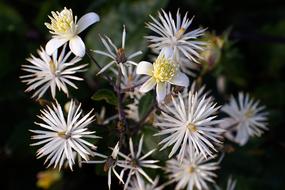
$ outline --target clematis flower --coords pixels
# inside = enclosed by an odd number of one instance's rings
[[[57,12],[51,11],[52,16],[49,16],[51,23],[45,23],[46,27],[49,29],[51,34],[53,34],[52,38],[46,45],[46,51],[50,56],[57,48],[61,47],[65,43],[69,42],[69,46],[71,50],[76,56],[83,57],[85,54],[85,45],[81,38],[77,35],[88,27],[93,24],[100,20],[99,16],[93,12],[88,13],[83,16],[77,21],[77,16],[74,17],[72,10],[65,7],[61,12],[55,11]]]
[[[143,176],[148,182],[152,183],[150,184],[155,184],[155,180],[154,182],[145,171],[144,169],[146,168],[153,169],[157,169],[161,167],[156,164],[160,161],[156,160],[149,160],[149,158],[156,149],[151,150],[145,154],[142,153],[143,140],[143,136],[142,135],[139,142],[137,151],[135,151],[134,143],[133,142],[131,137],[129,141],[130,154],[127,155],[119,151],[118,153],[119,157],[121,157],[125,159],[126,160],[119,160],[117,161],[117,165],[123,169],[121,173],[123,177],[125,171],[128,171],[128,176],[125,182],[124,189],[125,190],[126,190],[130,182],[132,176],[134,179],[138,184],[141,190],[142,188],[143,190],[143,184],[141,184]]]
[[[142,74],[150,76],[150,78],[141,86],[140,91],[144,93],[149,91],[156,86],[156,98],[158,102],[159,102],[163,101],[169,89],[170,84],[187,87],[189,84],[189,80],[187,76],[183,73],[179,71],[175,58],[174,51],[170,48],[164,48],[160,53],[158,57],[152,65],[150,62],[143,61],[138,64],[137,69],[137,74]]]
[[[94,151],[97,147],[93,144],[87,141],[87,139],[91,139],[100,138],[100,137],[94,135],[96,131],[91,131],[86,127],[93,122],[95,115],[92,114],[93,110],[89,112],[83,117],[83,111],[81,108],[81,104],[77,105],[74,100],[72,100],[69,107],[69,110],[66,118],[64,115],[63,109],[57,102],[51,106],[45,109],[41,110],[41,115],[37,116],[42,120],[40,123],[36,122],[35,124],[39,126],[45,130],[30,130],[33,134],[32,139],[38,141],[30,145],[35,146],[42,146],[37,152],[37,158],[46,157],[45,163],[49,162],[48,167],[54,164],[54,168],[59,167],[60,170],[66,161],[67,161],[70,168],[72,170],[75,163],[74,155],[77,154],[81,160],[82,157],[85,161],[89,160],[89,156],[93,156],[95,153]]]
[[[31,98],[39,99],[45,94],[48,89],[50,89],[53,98],[55,100],[57,88],[60,92],[61,89],[67,96],[69,96],[68,85],[76,89],[77,87],[73,81],[79,81],[83,80],[83,79],[75,75],[76,73],[83,72],[88,64],[75,65],[82,59],[78,56],[71,58],[71,51],[66,52],[66,44],[59,52],[58,49],[50,56],[47,53],[42,47],[38,51],[39,58],[32,55],[26,60],[31,64],[26,64],[22,65],[22,70],[28,72],[28,74],[21,76],[22,82],[28,85],[26,92],[35,91]]]
[[[121,47],[117,47],[110,38],[106,36],[104,37],[100,37],[101,40],[106,50],[107,51],[96,50],[92,50],[97,54],[102,55],[107,57],[111,59],[111,62],[110,62],[103,67],[97,74],[100,74],[107,70],[108,68],[112,67],[115,63],[120,66],[120,69],[124,77],[127,77],[127,70],[126,66],[137,65],[137,63],[131,60],[134,58],[142,54],[142,51],[138,51],[130,54],[128,56],[125,50],[126,36],[126,30],[125,26],[123,26],[122,39]]]
[[[201,154],[195,153],[193,149],[188,149],[186,154],[184,156],[182,162],[181,162],[180,158],[175,158],[167,161],[165,170],[168,174],[171,183],[176,182],[175,190],[187,189],[188,190],[210,190],[208,182],[215,183],[214,178],[218,176],[213,172],[219,168],[219,162],[215,161],[212,161],[212,159],[207,159]]]
[[[226,113],[229,117],[224,118],[220,126],[226,130],[225,136],[230,140],[237,143],[241,146],[245,145],[250,138],[250,137],[259,136],[263,135],[264,130],[268,130],[267,125],[267,120],[268,112],[265,111],[265,106],[260,106],[259,101],[252,100],[249,95],[242,93],[241,91],[236,99],[232,96],[229,101],[229,103],[224,105],[221,110],[222,112]]]
[[[224,130],[216,125],[220,124],[220,120],[216,119],[217,115],[216,114],[219,108],[217,107],[212,98],[198,93],[200,92],[195,92],[189,91],[188,96],[179,93],[177,97],[172,97],[172,103],[163,107],[164,112],[157,116],[154,125],[160,128],[160,130],[155,136],[164,136],[164,139],[159,144],[164,146],[159,150],[163,150],[168,147],[172,147],[169,157],[170,158],[176,153],[178,153],[177,158],[182,161],[188,149],[193,149],[195,153],[203,155],[206,159],[209,156],[213,157],[214,155],[213,151],[217,152],[216,146],[222,143],[221,141]]]
[[[189,64],[189,61],[198,63],[199,62],[200,52],[204,50],[204,45],[206,45],[204,41],[199,40],[199,37],[203,36],[206,29],[200,28],[194,30],[188,31],[194,18],[189,19],[187,13],[182,17],[178,9],[176,16],[176,20],[174,20],[172,14],[170,13],[167,14],[164,10],[158,13],[158,19],[151,16],[152,22],[147,22],[147,27],[157,35],[146,36],[150,43],[150,47],[156,51],[158,51],[166,47],[171,48],[179,53],[179,57],[184,57],[188,59],[188,62],[180,62]]]

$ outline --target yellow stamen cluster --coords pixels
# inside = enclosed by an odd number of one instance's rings
[[[191,132],[196,132],[197,130],[196,124],[195,126],[193,123],[189,123],[187,126],[188,130]]]
[[[153,76],[156,80],[158,82],[166,82],[172,79],[175,75],[177,71],[177,67],[175,63],[170,59],[165,58],[165,56],[163,55],[157,58],[153,65],[154,69],[153,72]]]
[[[188,172],[191,174],[195,172],[195,167],[194,166],[190,166],[188,169]]]
[[[61,131],[63,132],[58,132],[57,135],[62,138],[67,139],[71,137],[71,135],[67,133],[65,132],[67,131]]]
[[[52,17],[49,16],[51,23],[45,23],[45,24],[49,30],[50,29],[52,33],[61,34],[63,34],[71,31],[73,28],[76,21],[74,22],[73,18],[73,14],[71,9],[64,8],[61,12],[50,12],[52,13]],[[76,17],[74,18],[76,19]]]

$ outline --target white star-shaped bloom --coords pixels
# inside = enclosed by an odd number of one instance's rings
[[[188,150],[181,162],[180,158],[168,160],[166,163],[166,171],[171,182],[176,182],[175,190],[185,189],[190,190],[196,189],[199,190],[208,190],[209,188],[208,182],[214,183],[213,179],[217,175],[213,172],[219,168],[218,162],[209,162],[211,159],[206,160],[203,155],[195,153],[194,151]]]
[[[199,53],[204,50],[203,45],[204,47],[206,43],[196,39],[204,35],[205,29],[200,28],[187,32],[187,31],[191,24],[193,19],[187,19],[187,12],[183,18],[181,16],[178,9],[176,16],[176,22],[172,17],[171,13],[167,14],[163,9],[158,15],[159,19],[157,19],[151,16],[152,22],[147,23],[147,27],[158,35],[151,35],[146,37],[150,42],[150,47],[157,51],[157,52],[164,48],[172,48],[175,52],[177,51],[180,57],[187,58],[190,62],[183,61],[183,64],[191,64],[192,61],[197,62],[201,57]]]
[[[118,160],[117,165],[123,168],[123,175],[125,171],[128,171],[128,176],[125,183],[124,189],[128,189],[127,188],[130,182],[132,176],[134,176],[136,181],[139,185],[141,188],[143,184],[139,183],[142,181],[142,177],[146,178],[150,183],[154,184],[154,182],[142,168],[146,168],[157,169],[161,167],[155,164],[159,162],[158,160],[146,160],[146,158],[150,156],[155,150],[155,149],[152,150],[148,152],[144,155],[140,155],[142,154],[143,139],[143,135],[139,142],[138,148],[136,153],[135,151],[133,143],[132,138],[130,138],[129,143],[130,154],[128,155],[123,154],[125,153],[119,152],[118,153],[119,156],[125,159],[126,160]]]
[[[26,60],[31,63],[29,65],[22,65],[22,69],[30,74],[21,76],[22,81],[28,85],[27,92],[31,91],[35,91],[32,98],[36,97],[38,99],[42,97],[49,88],[50,88],[53,99],[56,95],[56,89],[61,90],[69,97],[69,94],[67,86],[71,86],[77,90],[77,86],[71,80],[75,80],[79,81],[84,79],[73,75],[84,70],[87,64],[79,65],[74,65],[82,59],[79,57],[74,57],[70,60],[71,52],[65,53],[66,45],[65,45],[59,54],[57,49],[50,57],[42,47],[38,52],[39,57],[32,56]]]
[[[230,99],[229,103],[224,105],[220,110],[228,115],[220,125],[227,130],[226,137],[230,140],[239,144],[242,146],[248,141],[250,137],[255,136],[260,136],[264,130],[268,130],[267,126],[267,117],[268,113],[264,110],[266,106],[259,106],[259,101],[255,101],[248,96],[250,95],[240,92],[237,100],[232,96]]]
[[[188,96],[183,95],[179,93],[177,98],[172,97],[172,103],[169,105],[164,105],[161,110],[163,110],[160,115],[157,115],[154,125],[159,127],[160,131],[156,135],[165,137],[159,144],[163,144],[162,150],[168,147],[172,147],[169,157],[172,157],[178,151],[178,158],[182,160],[185,154],[186,154],[188,149],[193,148],[196,153],[201,153],[205,157],[209,156],[213,156],[212,151],[217,151],[215,145],[221,143],[222,133],[224,130],[216,126],[221,121],[214,119],[217,117],[216,113],[219,109],[213,101],[211,97],[202,96],[189,90]]]
[[[133,65],[137,65],[137,63],[132,60],[134,58],[142,54],[142,51],[138,51],[129,55],[126,55],[125,48],[126,35],[126,31],[125,26],[123,26],[122,41],[121,47],[118,48],[112,41],[109,37],[105,36],[105,39],[104,37],[100,37],[102,42],[105,47],[107,51],[95,50],[92,51],[96,53],[110,58],[111,58],[111,62],[110,62],[103,67],[98,73],[99,74],[103,73],[105,71],[109,68],[113,66],[115,63],[120,66],[121,71],[124,76],[126,77],[127,75],[127,71],[126,66]]]
[[[87,127],[93,121],[95,116],[92,114],[93,110],[92,110],[84,116],[82,116],[81,103],[77,106],[73,100],[72,100],[70,104],[68,114],[66,119],[63,112],[61,106],[57,102],[51,106],[41,111],[41,115],[37,116],[43,121],[39,123],[34,123],[46,130],[29,130],[36,135],[32,135],[32,139],[39,141],[31,145],[34,146],[43,145],[37,152],[38,159],[39,158],[46,156],[45,162],[49,162],[48,167],[52,165],[55,167],[59,167],[59,170],[63,165],[66,160],[71,170],[74,164],[75,164],[74,155],[77,154],[86,161],[89,160],[89,156],[93,156],[96,146],[85,140],[85,138],[100,138],[94,135],[95,131],[89,131]]]

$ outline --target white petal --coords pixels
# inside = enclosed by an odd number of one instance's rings
[[[166,95],[166,83],[163,83],[161,82],[157,84],[156,91],[156,96],[157,102],[159,102],[163,101]]]
[[[168,47],[169,48],[163,48],[160,53],[160,55],[164,55],[166,59],[167,58],[173,58],[174,53],[173,49]]]
[[[137,66],[136,73],[139,74],[143,74],[147,75],[152,76],[153,66],[151,63],[145,61],[141,61]]]
[[[94,23],[98,22],[99,20],[100,22],[100,18],[96,13],[92,12],[90,13],[88,13],[83,16],[79,19],[77,24],[78,26],[77,30],[77,34],[78,34]]]
[[[52,55],[52,53],[53,53],[60,47],[69,40],[65,38],[52,38],[52,39],[47,42],[49,43],[47,43],[45,48],[48,55]]]
[[[118,64],[120,65],[121,73],[122,71],[123,76],[127,77],[127,72],[125,66],[124,67],[123,63]]]
[[[187,87],[189,84],[189,79],[185,74],[181,72],[177,72],[177,74],[169,81],[170,83],[175,85]]]
[[[155,86],[156,82],[154,78],[151,78],[145,82],[140,88],[139,91],[145,93],[143,92],[148,92],[149,91]]]
[[[70,38],[69,46],[71,50],[76,56],[83,57],[85,54],[85,45],[81,38],[78,36],[74,36],[71,40]]]

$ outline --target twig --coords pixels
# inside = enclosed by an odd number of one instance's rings
[[[121,81],[122,73],[118,65],[118,74],[116,82],[116,89],[118,101],[118,107],[119,121],[121,121],[124,125],[125,123],[125,119],[126,121],[125,114],[123,108],[122,102]]]
[[[117,129],[118,129],[120,134],[119,139],[119,145],[120,149],[124,144],[125,140],[125,135],[128,127],[127,125],[125,113],[123,107],[123,94],[121,87],[121,83],[122,73],[118,64],[118,73],[116,83],[116,87],[114,88],[117,94],[118,106],[118,111],[119,121],[117,125]]]

